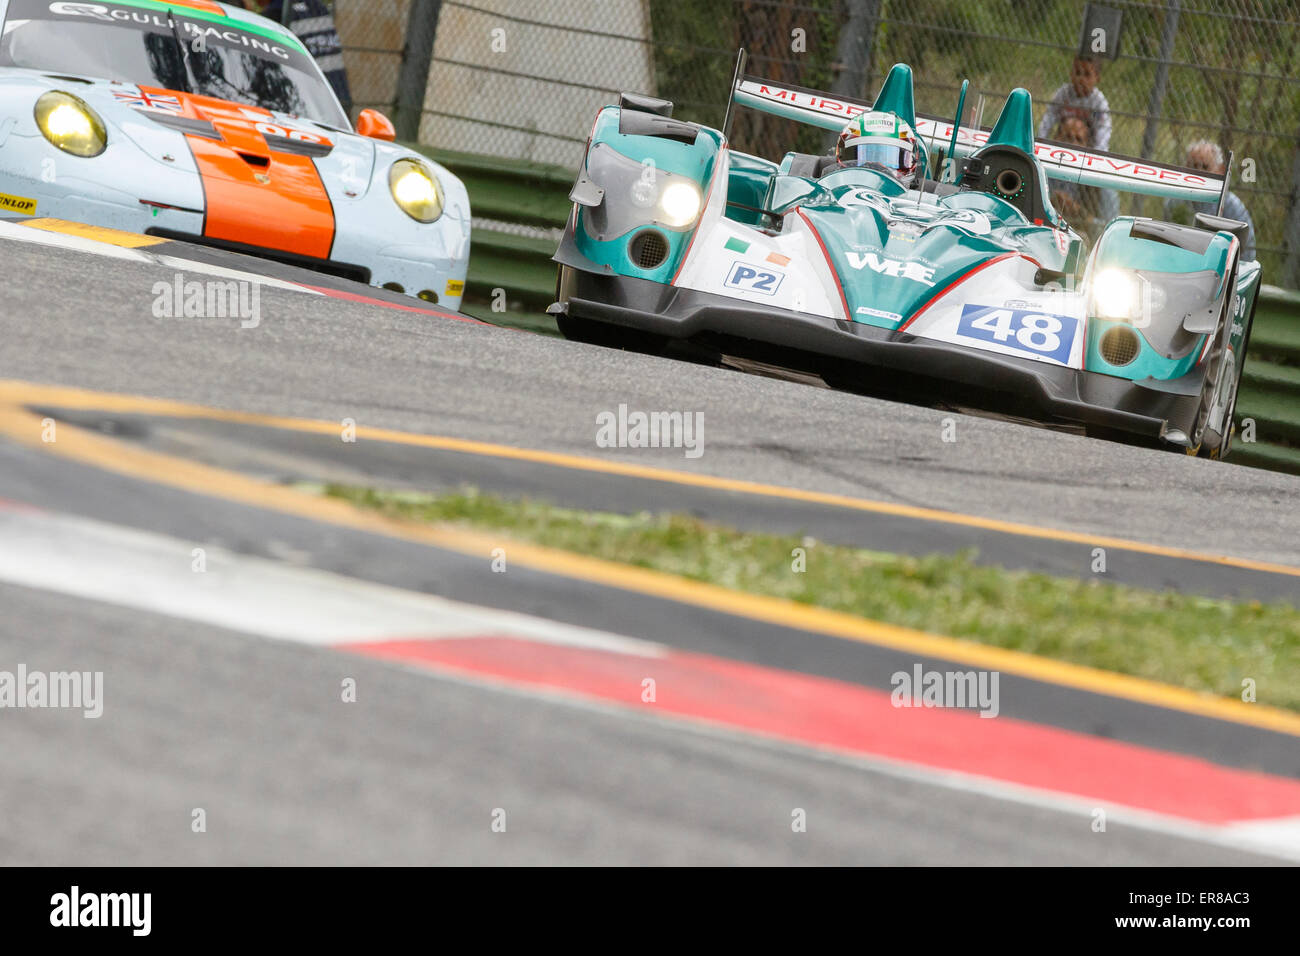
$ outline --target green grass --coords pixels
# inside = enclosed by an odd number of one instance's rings
[[[1259,703],[1300,711],[1300,612],[1288,604],[1218,600],[1167,592],[1158,593],[1096,580],[1076,580],[978,565],[970,553],[913,557],[832,545],[800,537],[750,533],[680,515],[620,514],[565,509],[541,502],[508,500],[467,489],[455,494],[430,495],[329,485],[322,493],[398,518],[499,532],[511,538],[672,574],[736,590],[782,598],[935,633],[1146,678],[1222,696],[1240,698],[1243,678],[1255,680]],[[792,555],[798,547],[806,553],[806,571],[795,573]]]

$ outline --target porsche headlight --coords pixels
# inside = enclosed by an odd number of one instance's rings
[[[61,91],[48,91],[38,98],[34,111],[37,126],[48,141],[58,148],[73,155],[87,158],[97,156],[105,150],[107,139],[105,125],[99,116],[84,102],[74,95]]]
[[[390,170],[389,179],[390,190],[397,205],[410,217],[422,223],[432,223],[440,217],[443,211],[443,193],[434,174],[419,162],[409,159],[401,159],[394,163]]]
[[[702,201],[699,189],[692,183],[678,181],[667,186],[660,197],[659,205],[665,221],[668,225],[676,227],[686,226],[696,218],[700,211]]]

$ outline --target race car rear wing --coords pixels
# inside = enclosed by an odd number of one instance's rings
[[[1205,172],[1107,152],[1091,151],[1073,145],[1035,138],[1033,151],[1048,178],[1084,185],[1155,196],[1218,204],[1225,187],[1224,178]],[[929,142],[939,141],[946,144],[953,133],[953,121],[917,115],[917,136]],[[955,154],[963,157],[973,153],[988,141],[989,131],[964,126],[958,127]]]
[[[1198,202],[1220,203],[1226,189],[1225,178],[1205,172],[1111,153],[1087,150],[1054,141],[1035,139],[1033,151],[1048,178],[1114,190]],[[840,131],[851,117],[872,108],[872,104],[801,87],[781,84],[743,73],[743,57],[739,61],[728,109],[728,125],[733,103],[829,130]],[[948,145],[953,133],[953,121],[917,114],[915,127],[917,135],[928,143]],[[964,158],[987,143],[989,131],[963,125],[957,129],[955,154]]]

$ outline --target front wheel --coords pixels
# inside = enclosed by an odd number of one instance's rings
[[[1225,357],[1229,364],[1226,370],[1228,378],[1223,387],[1233,390],[1217,423],[1217,428],[1211,424],[1205,427],[1200,445],[1197,451],[1198,456],[1216,459],[1227,458],[1232,441],[1234,427],[1233,422],[1239,384],[1239,374],[1232,369],[1231,352]]]
[[[1232,422],[1241,372],[1229,347],[1237,297],[1236,285],[1237,269],[1235,261],[1228,272],[1229,280],[1219,325],[1214,334],[1215,338],[1205,359],[1206,375],[1192,437],[1193,445],[1187,452],[1205,458],[1218,459],[1226,457],[1232,440]]]

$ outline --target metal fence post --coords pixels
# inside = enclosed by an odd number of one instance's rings
[[[397,139],[415,143],[418,138],[441,5],[441,0],[411,0],[408,22],[397,87],[394,123]]]
[[[1153,153],[1168,82],[1170,63],[1173,57],[1180,12],[1180,0],[1172,0],[1166,6],[1161,35],[1159,61],[1148,107],[1148,117],[1144,133],[1141,154],[1142,158],[1150,158]]]
[[[1297,149],[1294,155],[1291,179],[1291,189],[1288,199],[1288,210],[1283,241],[1285,249],[1285,262],[1280,284],[1293,289],[1300,288],[1300,133],[1297,133]]]
[[[838,41],[835,58],[838,71],[829,92],[857,100],[863,97],[866,83],[870,76],[872,53],[882,0],[847,0],[847,19]],[[834,147],[836,136],[833,132],[823,136],[824,146],[829,149]]]
[[[848,17],[837,46],[836,55],[839,71],[830,92],[855,99],[864,96],[865,85],[871,74],[872,52],[880,12],[881,0],[847,0]]]

